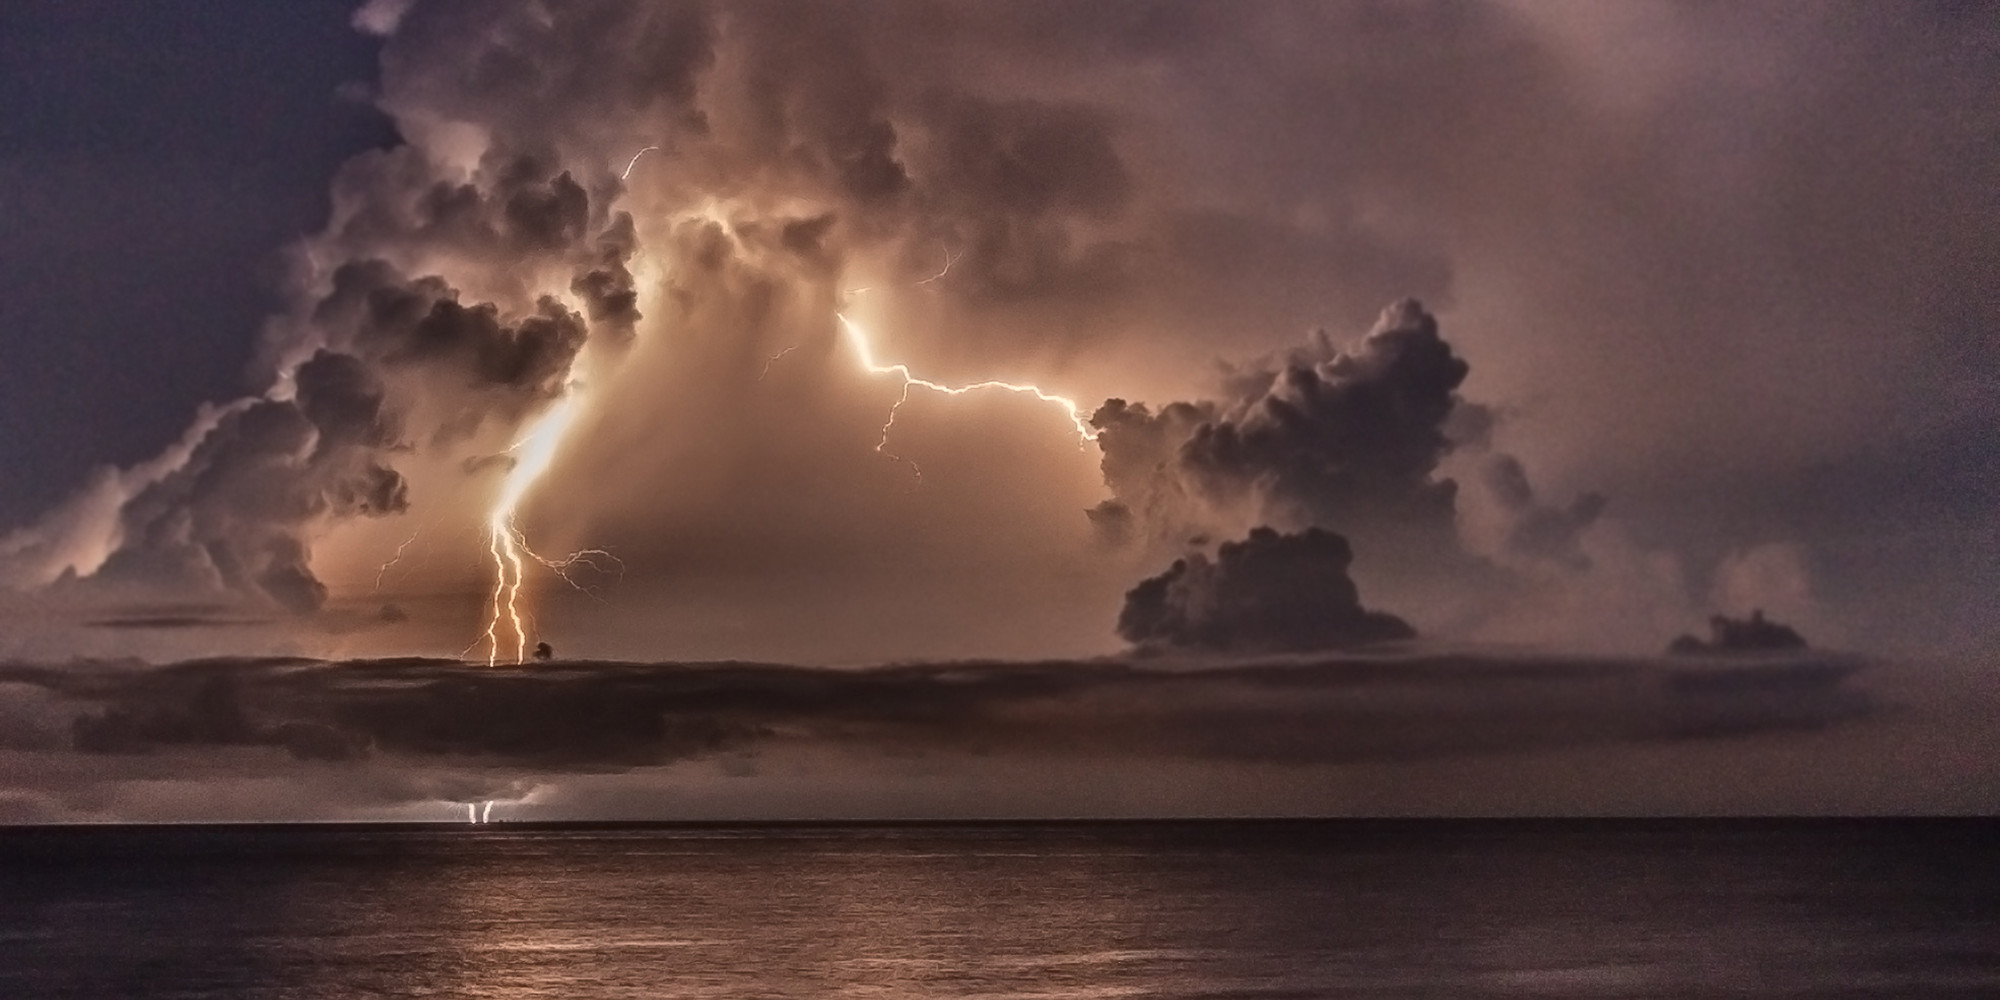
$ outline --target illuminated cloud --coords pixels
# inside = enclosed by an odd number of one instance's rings
[[[289,255],[288,307],[269,324],[248,396],[215,404],[155,460],[99,472],[67,503],[0,538],[0,578],[37,599],[137,603],[126,584],[242,602],[226,616],[262,621],[273,607],[315,612],[274,649],[456,652],[491,614],[495,503],[536,552],[608,549],[628,567],[575,592],[535,564],[523,584],[531,628],[566,650],[864,659],[931,655],[1089,653],[1115,649],[1120,594],[1196,547],[1318,526],[1348,539],[1361,591],[1433,635],[1648,649],[1745,593],[1778,594],[1859,644],[1975,645],[1990,639],[1991,543],[1989,331],[2000,317],[1979,262],[1993,256],[1992,26],[1952,10],[1854,4],[1829,17],[1735,8],[1654,7],[1611,13],[1539,4],[1239,5],[729,4],[375,0],[351,16],[382,45],[377,99],[401,143],[357,156],[332,179],[328,222]],[[512,448],[567,404],[564,439],[525,486]],[[1042,393],[908,394],[910,376],[951,388],[996,380]],[[11,190],[43,190],[64,172],[0,162]],[[1096,416],[1084,451],[1058,397]],[[232,628],[218,643],[270,643],[273,630]],[[79,622],[129,617],[79,605]]]

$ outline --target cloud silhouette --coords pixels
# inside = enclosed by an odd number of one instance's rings
[[[1118,624],[1119,635],[1138,645],[1245,651],[1298,651],[1336,648],[1416,636],[1411,626],[1392,615],[1364,609],[1348,572],[1353,556],[1344,537],[1316,528],[1288,535],[1260,526],[1243,540],[1223,543],[1212,561],[1198,552],[1176,561],[1164,574],[1145,580],[1128,593]]]

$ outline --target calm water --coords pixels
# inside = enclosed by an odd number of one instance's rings
[[[1991,822],[1525,823],[1333,822],[1329,823],[677,828],[168,828],[0,831],[0,996],[94,998],[585,997],[2000,997],[2000,825]]]

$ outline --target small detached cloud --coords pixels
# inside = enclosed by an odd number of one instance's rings
[[[1669,646],[1669,652],[1680,655],[1767,653],[1800,651],[1807,647],[1806,641],[1794,628],[1765,618],[1762,609],[1756,609],[1748,619],[1734,619],[1719,614],[1709,619],[1711,637],[1707,641],[1685,634],[1675,639]]]

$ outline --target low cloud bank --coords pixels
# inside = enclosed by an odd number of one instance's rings
[[[1789,626],[1766,618],[1760,608],[1747,619],[1735,619],[1720,614],[1709,618],[1710,638],[1706,640],[1685,634],[1678,637],[1669,645],[1669,652],[1681,655],[1767,653],[1783,653],[1804,650],[1808,646],[1802,635]]]
[[[505,796],[595,775],[665,776],[705,762],[734,774],[755,775],[760,761],[806,759],[849,771],[907,765],[946,771],[1007,761],[1090,762],[1137,776],[1187,767],[1342,767],[1510,759],[1571,749],[1679,745],[1739,737],[1822,732],[1874,718],[1880,706],[1852,677],[1862,662],[1807,656],[1739,671],[1664,661],[1402,653],[1394,656],[1283,658],[1225,665],[1185,660],[938,664],[838,670],[737,663],[666,665],[563,663],[521,668],[485,668],[440,661],[200,661],[157,667],[105,664],[56,668],[17,664],[0,667],[0,720],[15,720],[0,747],[0,785],[45,802],[41,814],[119,818],[121,789],[162,781],[191,789],[247,781],[327,791],[311,805],[315,817]]]

